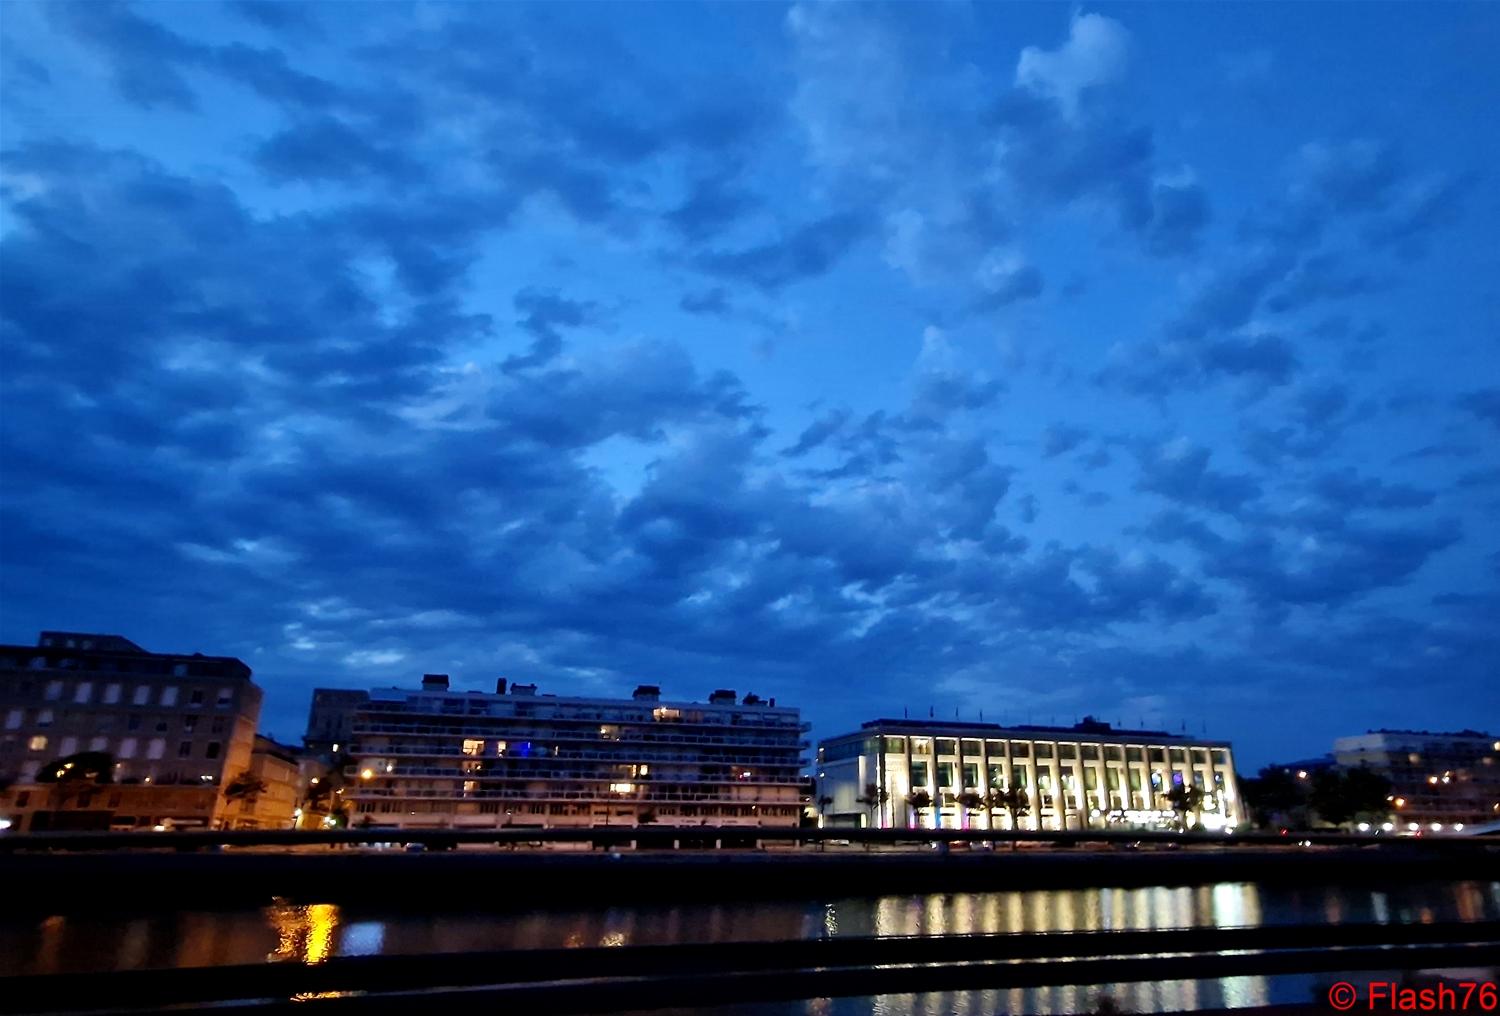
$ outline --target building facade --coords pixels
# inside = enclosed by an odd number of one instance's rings
[[[1392,785],[1391,798],[1392,812],[1404,831],[1443,832],[1500,820],[1500,736],[1477,731],[1439,732],[1400,730],[1380,730],[1334,740],[1334,755],[1339,765],[1346,768],[1364,767],[1385,777]]]
[[[118,635],[43,631],[35,646],[0,645],[0,789],[0,817],[16,830],[205,827],[222,825],[226,817],[225,783],[250,768],[262,695],[245,663],[233,658],[153,653]],[[86,767],[107,758],[107,769],[91,780],[73,779],[80,754]]]
[[[446,675],[426,675],[421,690],[377,689],[354,712],[352,745],[343,777],[351,823],[438,828],[460,827],[633,825],[644,822],[677,825],[797,826],[800,818],[799,781],[807,744],[799,710],[720,690],[705,703],[662,701],[656,686],[642,686],[627,700],[539,695],[535,685],[507,685],[502,678],[495,693],[451,691]]]
[[[818,750],[819,797],[824,824],[887,828],[918,827],[1012,829],[1010,813],[987,798],[990,791],[1022,790],[1028,804],[1024,815],[1018,815],[1013,826],[1023,830],[1060,830],[1119,827],[1175,827],[1179,817],[1168,798],[1174,785],[1191,785],[1201,792],[1201,804],[1186,817],[1189,825],[1211,829],[1233,828],[1243,821],[1229,742],[1181,737],[1154,731],[1114,730],[1110,725],[1088,719],[1072,727],[1006,726],[995,724],[881,719],[865,723],[859,731],[821,741]]]
[[[302,804],[304,791],[300,753],[296,750],[257,733],[248,769],[238,783],[233,777],[225,788],[226,806],[224,826],[235,829],[292,829]]]

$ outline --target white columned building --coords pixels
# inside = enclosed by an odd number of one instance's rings
[[[1010,829],[1010,812],[996,805],[989,792],[1018,788],[1026,795],[1027,808],[1015,823],[1021,830],[1049,830],[1175,827],[1180,819],[1168,798],[1175,784],[1197,787],[1202,803],[1186,816],[1189,826],[1214,830],[1236,827],[1243,819],[1229,742],[1173,735],[1161,731],[1121,730],[1089,718],[1071,727],[880,719],[864,723],[859,731],[822,740],[817,753],[818,798],[828,801],[820,809],[823,825],[887,828],[916,827]]]

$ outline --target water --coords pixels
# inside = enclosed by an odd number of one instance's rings
[[[1311,924],[1500,920],[1500,881],[1405,885],[1385,891],[1340,887],[1316,889],[1233,883],[1206,886],[898,895],[853,899],[683,904],[490,913],[390,914],[372,906],[284,905],[229,912],[51,917],[0,921],[0,975],[277,962],[318,963],[335,956],[410,954],[518,948],[645,945],[663,943],[834,937]],[[1031,990],[941,993],[722,1008],[723,1016],[988,1013],[1087,1012],[1106,993],[1131,1012],[1237,1007],[1309,1000],[1316,979],[1245,977],[1214,980]]]

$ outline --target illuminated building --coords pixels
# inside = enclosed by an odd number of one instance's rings
[[[344,780],[353,823],[421,827],[582,826],[654,822],[671,825],[795,826],[800,819],[799,775],[807,742],[798,710],[721,690],[704,703],[662,701],[656,686],[640,686],[629,700],[538,695],[535,685],[497,683],[496,693],[450,691],[447,675],[425,675],[421,690],[377,689],[356,709]]]
[[[1025,830],[1174,826],[1179,819],[1168,797],[1175,785],[1195,786],[1201,793],[1201,805],[1186,815],[1188,825],[1216,830],[1241,823],[1230,744],[1224,741],[1180,737],[1157,731],[1114,730],[1109,724],[1088,719],[1072,727],[1004,726],[996,724],[878,719],[864,724],[860,731],[820,741],[817,757],[824,824],[875,827],[1012,828],[1009,812],[989,799],[990,792],[1017,788],[1025,794],[1026,812],[1017,816],[1016,827]]]
[[[225,784],[250,767],[263,692],[251,680],[250,668],[235,658],[153,653],[118,635],[43,631],[35,646],[0,645],[0,787],[0,814],[17,830],[204,827],[224,824],[228,803],[222,793]],[[108,773],[99,780],[77,781],[43,769],[83,754],[108,760]]]
[[[1394,822],[1401,831],[1443,832],[1467,825],[1493,822],[1500,818],[1500,736],[1477,731],[1439,732],[1381,729],[1361,735],[1339,738],[1334,741],[1334,755],[1339,765],[1348,768],[1364,767],[1390,780]]]

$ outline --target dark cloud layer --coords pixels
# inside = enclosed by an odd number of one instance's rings
[[[801,6],[774,21],[744,66],[780,69],[737,80],[716,56],[665,60],[648,33],[583,9],[362,9],[231,3],[198,22],[163,7],[58,3],[4,26],[7,101],[23,114],[4,142],[0,244],[0,591],[19,625],[116,629],[158,648],[243,654],[272,691],[272,729],[292,737],[312,681],[364,685],[446,668],[478,688],[497,670],[581,693],[658,680],[680,695],[751,685],[805,706],[823,735],[919,697],[997,711],[1122,712],[1164,724],[1189,700],[1218,733],[1264,739],[1249,754],[1312,753],[1356,722],[1407,722],[1379,708],[1417,686],[1494,714],[1496,561],[1492,456],[1500,394],[1483,375],[1408,377],[1461,352],[1442,317],[1400,303],[1470,252],[1435,243],[1476,207],[1487,181],[1421,147],[1359,136],[1300,139],[1255,195],[1217,184],[1227,169],[1132,92],[1150,62],[1120,20],[1058,10],[1056,35],[971,65],[951,57],[987,11]],[[139,136],[61,116],[73,89],[102,88]],[[1330,716],[1358,698],[1351,716],[1277,724],[1282,710]]]

